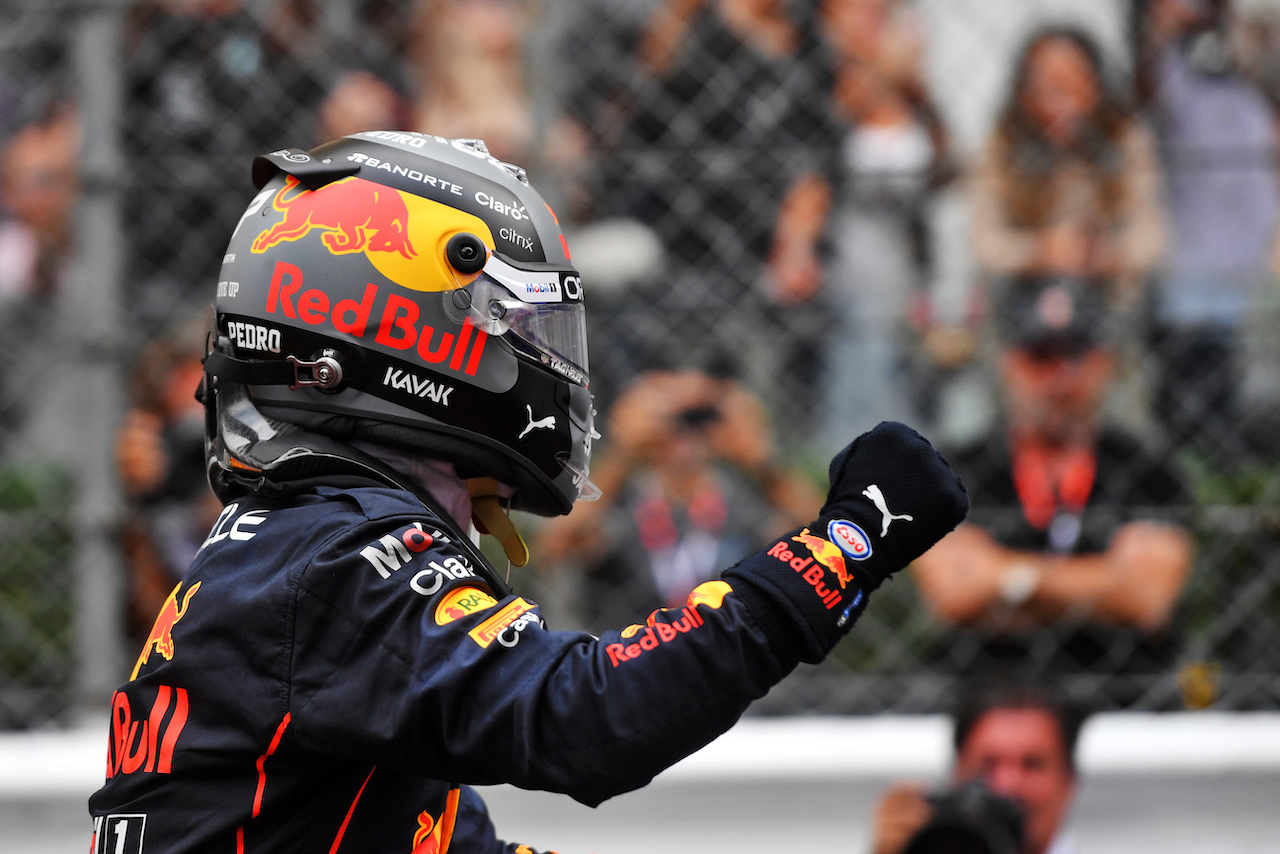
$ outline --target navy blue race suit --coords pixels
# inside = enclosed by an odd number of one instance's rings
[[[757,594],[752,608],[722,580],[696,589],[686,608],[655,611],[646,624],[602,635],[547,630],[536,606],[509,592],[468,541],[409,493],[373,485],[348,488],[319,487],[288,498],[249,497],[228,505],[164,609],[130,679],[113,697],[105,785],[91,799],[96,852],[467,852],[530,851],[497,840],[480,797],[467,785],[504,783],[562,793],[591,806],[647,783],[655,774],[715,738],[798,663],[799,645],[752,614],[770,608]]]
[[[421,494],[344,479],[343,486],[291,485],[289,497],[252,496],[227,504],[184,579],[163,607],[128,681],[113,697],[105,785],[89,801],[95,824],[94,854],[290,852],[527,852],[498,842],[483,805],[468,785],[500,783],[564,793],[590,806],[648,783],[655,774],[717,737],[799,662],[825,658],[862,612],[872,591],[956,526],[969,506],[962,484],[928,442],[902,424],[883,424],[854,441],[831,462],[829,494],[815,521],[782,537],[693,590],[685,606],[654,611],[645,622],[601,635],[548,631],[535,605],[510,593],[481,555]]]

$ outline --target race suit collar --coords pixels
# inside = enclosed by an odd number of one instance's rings
[[[458,477],[452,463],[430,458],[356,439],[350,439],[350,445],[382,462],[413,480],[415,484],[432,496],[457,527],[464,531],[468,530],[472,516],[472,502],[467,482]]]

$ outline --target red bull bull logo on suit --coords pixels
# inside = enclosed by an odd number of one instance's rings
[[[172,635],[172,629],[184,616],[190,605],[191,600],[200,588],[202,582],[196,582],[186,592],[179,605],[178,592],[182,585],[180,583],[171,591],[155,621],[130,677],[130,681],[136,679],[141,668],[148,660],[152,651],[157,651],[165,660],[172,660],[175,653],[175,647]]]

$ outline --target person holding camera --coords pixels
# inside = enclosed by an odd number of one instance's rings
[[[562,565],[571,559],[582,571],[581,617],[588,628],[600,628],[683,600],[696,585],[716,577],[720,569],[764,545],[760,532],[804,524],[821,500],[811,484],[777,464],[771,434],[762,403],[736,381],[695,370],[663,370],[644,373],[622,393],[610,413],[607,454],[592,472],[605,497],[545,526],[536,550],[550,565]]]
[[[1076,746],[1085,715],[1077,705],[1058,693],[1039,686],[1006,682],[975,691],[961,702],[955,714],[953,739],[955,756],[950,787],[931,793],[919,784],[902,782],[890,786],[878,801],[873,818],[873,854],[939,854],[956,850],[980,854],[1068,854],[1073,848],[1062,830],[1075,794],[1077,782]]]

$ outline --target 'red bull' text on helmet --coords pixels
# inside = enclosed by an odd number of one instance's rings
[[[255,159],[252,174],[258,190],[230,239],[216,289],[216,333],[206,361],[206,404],[211,483],[220,497],[293,488],[300,480],[386,471],[348,443],[359,440],[453,463],[461,478],[489,478],[514,490],[511,506],[542,515],[566,514],[577,499],[595,497],[587,476],[593,431],[582,287],[555,215],[528,182],[522,169],[495,160],[479,140],[452,140],[418,133],[373,131],[337,139],[307,152],[290,148]]]

